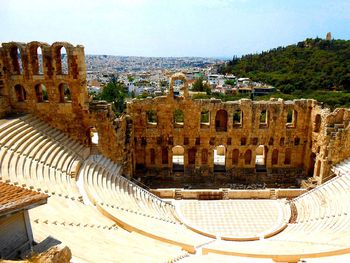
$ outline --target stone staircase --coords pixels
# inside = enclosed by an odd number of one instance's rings
[[[181,200],[182,198],[181,190],[179,189],[175,189],[175,200]]]

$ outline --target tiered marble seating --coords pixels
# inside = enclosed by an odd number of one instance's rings
[[[84,185],[88,196],[104,215],[114,220],[128,230],[139,232],[147,236],[167,242],[178,245],[190,252],[194,252],[196,247],[209,241],[210,239],[195,233],[188,229],[182,224],[176,221],[173,215],[173,206],[159,199],[120,175],[118,166],[106,158],[101,156],[91,156],[84,164],[79,175],[84,177]]]
[[[81,196],[76,186],[75,180],[71,177],[76,174],[84,157],[88,154],[89,150],[79,143],[71,139],[63,133],[55,129],[46,123],[37,118],[27,114],[26,116],[16,119],[7,122],[0,127],[0,155],[1,171],[0,180],[47,193],[51,195],[58,195],[75,199],[79,199]]]
[[[233,242],[216,242],[203,248],[204,253],[219,253],[242,256],[257,257],[270,257],[277,261],[281,260],[290,261],[302,258],[330,256],[339,254],[350,253],[350,173],[342,176],[338,176],[333,178],[322,185],[292,200],[297,210],[297,216],[295,222],[289,223],[286,229],[279,234],[263,241],[255,241],[248,244]]]
[[[188,255],[179,247],[159,241],[131,232],[125,230],[116,226],[114,222],[101,214],[94,208],[83,204],[74,200],[55,196],[51,196],[48,200],[49,204],[29,210],[35,241],[39,243],[47,238],[48,235],[62,242],[72,250],[73,258],[73,262],[172,262]]]

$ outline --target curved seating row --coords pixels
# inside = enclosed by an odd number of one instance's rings
[[[76,199],[81,197],[73,177],[77,172],[84,157],[88,153],[88,149],[79,143],[71,139],[63,133],[37,118],[27,114],[26,116],[7,122],[0,127],[0,157],[1,169],[0,180],[47,193],[51,195],[59,195]]]
[[[323,184],[299,196],[291,201],[295,205],[297,212],[296,221],[288,224],[287,228],[279,234],[267,239],[259,241],[254,241],[248,244],[233,242],[215,242],[204,247],[203,249],[204,253],[215,253],[240,256],[267,258],[271,258],[277,261],[296,261],[302,258],[323,257],[350,253],[350,173],[342,173]]]
[[[172,211],[173,207],[134,184],[130,181],[118,174],[119,170],[118,166],[104,157],[100,156],[91,156],[85,162],[82,168],[79,176],[83,176],[85,189],[89,198],[98,208],[104,215],[112,219],[129,231],[135,231],[156,239],[180,246],[189,252],[194,253],[196,247],[207,242],[210,239],[191,231],[182,224],[175,221]]]

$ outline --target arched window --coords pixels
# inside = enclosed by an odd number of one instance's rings
[[[35,91],[37,102],[47,102],[48,100],[48,95],[47,90],[45,85],[41,84],[37,84],[35,87]]]
[[[26,100],[26,92],[24,88],[20,84],[16,84],[14,88],[17,101],[18,102],[22,102]]]
[[[191,165],[195,165],[196,159],[196,148],[191,148],[190,150],[189,148],[188,155],[188,164]]]
[[[237,165],[239,161],[239,151],[238,149],[234,149],[232,153],[232,163],[233,165]]]
[[[42,49],[40,46],[36,45],[32,45],[30,48],[29,53],[30,51],[30,61],[33,75],[42,75],[43,73],[43,54]]]
[[[268,144],[271,145],[275,144],[274,143],[274,138],[272,137],[270,137],[269,142]]]
[[[61,46],[56,48],[55,52],[56,70],[56,74],[59,75],[67,75],[69,71],[69,67],[67,51],[65,47]]]
[[[14,75],[18,75],[22,74],[23,70],[22,56],[21,51],[17,46],[12,46],[10,50],[10,55],[12,67],[13,73]]]
[[[290,165],[291,163],[291,149],[289,148],[287,148],[285,152],[285,157],[284,164],[286,165]]]
[[[184,148],[181,146],[177,145],[172,148],[172,156],[173,170],[176,171],[183,171],[184,169]]]
[[[99,136],[96,128],[94,127],[90,127],[88,131],[89,143],[94,145],[98,145],[99,140]]]
[[[278,154],[279,154],[277,149],[274,149],[272,153],[272,157],[271,162],[272,165],[277,165],[278,163]]]
[[[227,131],[227,115],[228,115],[226,111],[224,110],[220,110],[216,112],[215,123],[216,131]]]
[[[175,128],[183,127],[184,123],[184,115],[182,110],[178,109],[177,108],[174,112],[174,117],[173,115],[174,123]]]
[[[320,131],[321,121],[321,116],[322,115],[318,114],[315,116],[314,131],[314,132],[318,132]]]
[[[39,47],[37,49],[37,53],[38,69],[37,74],[40,75],[44,74],[43,73],[43,54],[42,49],[43,48]]]
[[[249,148],[248,151],[247,149],[244,155],[245,163],[245,165],[250,165],[251,163],[252,156],[252,152]]]
[[[207,165],[208,161],[208,150],[206,149],[202,149],[201,156],[201,161],[202,165]]]
[[[71,94],[70,89],[68,85],[69,84],[63,83],[62,82],[59,86],[59,102],[61,103],[70,102],[71,100]]]
[[[155,151],[152,147],[150,150],[150,164],[153,165],[155,164],[155,155],[156,157]]]

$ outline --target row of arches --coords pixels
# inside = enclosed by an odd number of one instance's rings
[[[29,73],[29,67],[31,70],[32,75],[44,75],[45,72],[44,67],[51,63],[51,56],[45,56],[44,52],[45,48],[52,48],[52,56],[54,59],[54,63],[53,67],[56,75],[68,75],[70,70],[69,65],[69,59],[67,48],[66,46],[70,46],[71,45],[57,43],[50,46],[43,43],[35,42],[27,45],[27,49],[25,46],[15,44],[11,44],[9,48],[9,54],[11,70],[10,73],[14,75],[22,75],[26,69]],[[51,69],[46,70],[50,71]]]
[[[226,132],[227,130],[229,118],[227,110],[221,109],[216,112],[215,117],[215,130],[218,132]],[[175,127],[183,127],[185,118],[184,113],[181,109],[175,109],[173,113],[173,122],[175,125]],[[235,128],[243,127],[243,110],[236,110],[232,116],[232,126]],[[201,111],[199,119],[201,128],[206,128],[210,127],[210,113],[208,109]],[[286,120],[286,127],[296,127],[297,114],[297,110],[288,110]],[[153,110],[146,111],[147,123],[154,126],[158,123],[157,111]],[[259,128],[263,128],[268,127],[268,119],[269,119],[267,110],[263,110],[260,112],[259,123]]]
[[[187,164],[190,166],[196,164],[196,155],[199,154],[200,163],[197,163],[203,166],[209,166],[209,149],[203,149],[199,150],[195,147],[189,148],[186,153],[184,146],[176,145],[169,150],[166,146],[162,148],[161,157],[161,165],[168,165],[169,161],[169,153],[170,151],[173,168],[176,171],[181,171],[184,169],[185,161],[185,154],[187,154]],[[243,159],[243,164],[249,166],[253,165],[258,166],[267,166],[267,156],[268,148],[263,145],[259,145],[254,152],[255,160],[253,160],[253,149],[248,149],[242,152],[238,149],[233,149],[231,153],[231,165],[236,166],[240,163],[240,159]],[[212,150],[214,170],[224,170],[229,159],[227,157],[227,151],[224,145],[219,145]],[[276,166],[280,164],[279,160],[280,154],[278,149],[273,149],[270,162],[271,166]],[[157,164],[156,158],[158,157],[154,148],[150,148],[148,151],[149,157],[149,164],[152,166]],[[291,165],[292,152],[290,148],[284,150],[283,165]]]
[[[34,86],[34,92],[35,94],[36,102],[40,103],[41,102],[49,102],[49,95],[46,86],[43,84],[39,83]],[[70,102],[71,100],[71,94],[70,90],[69,85],[65,83],[61,83],[58,87],[59,100],[58,101],[59,103],[63,103]],[[15,99],[16,97],[17,102],[25,102],[27,99],[27,92],[25,88],[20,84],[18,84],[14,86]]]

